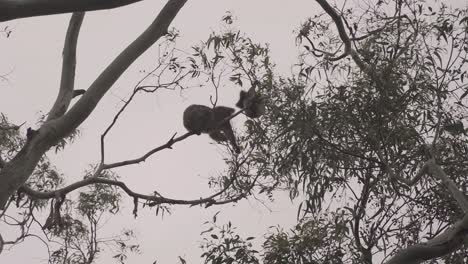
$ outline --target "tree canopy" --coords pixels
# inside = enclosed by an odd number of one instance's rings
[[[95,263],[103,246],[112,244],[118,252],[113,259],[124,264],[129,253],[139,251],[138,245],[127,242],[133,235],[131,229],[109,241],[98,239],[98,225],[102,214],[130,213],[137,217],[140,210],[154,209],[157,214],[168,213],[174,205],[201,205],[200,209],[216,206],[222,211],[222,206],[260,195],[273,199],[277,191],[288,192],[290,199],[300,201],[295,227],[274,227],[263,239],[237,234],[235,222],[220,223],[215,214],[201,235],[202,260],[206,263],[387,263],[468,263],[468,222],[467,177],[468,137],[466,128],[468,87],[466,81],[468,66],[468,8],[452,8],[443,3],[418,0],[384,0],[373,3],[347,4],[339,8],[324,0],[316,0],[322,12],[307,19],[296,31],[296,43],[300,52],[290,74],[278,73],[267,44],[260,44],[237,28],[232,14],[228,13],[221,19],[222,30],[213,32],[207,39],[190,48],[177,48],[178,32],[169,25],[187,1],[170,0],[147,29],[115,58],[86,90],[74,90],[77,40],[85,11],[120,6],[137,1],[109,1],[109,6],[87,1],[61,9],[45,7],[39,14],[52,14],[76,11],[71,18],[64,46],[61,82],[56,101],[37,129],[11,123],[4,113],[0,121],[0,220],[21,232],[18,238],[0,237],[0,247],[17,244],[36,234],[31,225],[38,225],[47,239],[60,240],[59,246],[50,248],[49,263]],[[192,131],[181,135],[174,134],[165,144],[152,147],[138,157],[110,163],[106,160],[106,137],[137,95],[153,93],[159,89],[184,90],[199,85],[212,88],[211,104],[214,108],[225,93],[225,84],[246,90],[254,86],[265,104],[265,114],[259,118],[248,119],[235,132],[242,153],[237,154],[229,144],[224,144],[227,150],[226,172],[207,181],[213,191],[211,195],[188,200],[166,197],[156,190],[148,195],[132,189],[119,179],[115,169],[138,163],[169,149],[177,149],[177,144],[194,135]],[[162,50],[155,66],[126,99],[100,137],[100,160],[91,166],[80,181],[69,183],[44,154],[51,149],[60,152],[67,145],[79,142],[80,127],[125,70],[156,41]],[[119,212],[123,196],[133,199],[133,212]],[[0,16],[4,20],[38,15],[38,12],[20,12]],[[227,119],[240,119],[245,109],[240,109]],[[156,76],[156,84],[144,85],[144,79]],[[45,223],[36,219],[48,211]],[[193,261],[180,258],[181,263]]]

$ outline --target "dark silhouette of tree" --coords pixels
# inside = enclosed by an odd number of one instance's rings
[[[127,231],[111,240],[100,240],[97,231],[100,215],[118,213],[122,195],[134,200],[133,215],[137,216],[142,207],[153,209],[159,214],[168,212],[171,205],[222,205],[260,194],[272,199],[276,190],[288,190],[291,199],[302,199],[298,212],[298,224],[288,231],[281,227],[272,229],[265,237],[261,250],[254,249],[255,238],[238,236],[232,223],[219,224],[215,216],[202,236],[205,263],[420,263],[424,262],[467,263],[468,220],[467,177],[468,138],[465,127],[467,112],[468,9],[451,9],[442,3],[432,5],[424,0],[383,0],[351,8],[336,8],[325,0],[315,0],[324,12],[309,19],[298,28],[296,40],[301,52],[290,76],[276,76],[268,45],[260,45],[234,28],[231,13],[223,17],[223,31],[211,33],[208,39],[184,53],[174,48],[178,32],[167,29],[186,1],[170,0],[147,29],[115,58],[86,91],[74,89],[76,45],[84,12],[73,13],[65,40],[61,82],[55,103],[36,129],[13,124],[3,114],[0,123],[0,219],[21,231],[17,238],[0,237],[0,246],[16,244],[34,235],[29,226],[39,225],[47,238],[60,241],[60,247],[50,249],[50,263],[91,263],[96,260],[102,244],[112,245],[119,253],[114,256],[118,262],[124,263],[128,253],[139,251],[138,245],[131,243],[132,231]],[[143,194],[127,186],[112,169],[137,164],[161,151],[172,148],[194,134],[174,135],[160,146],[153,146],[137,157],[109,163],[106,158],[106,137],[119,121],[120,117],[137,95],[153,93],[159,89],[185,89],[194,79],[213,88],[212,107],[216,106],[224,84],[229,83],[245,91],[254,86],[266,108],[263,116],[245,121],[245,130],[237,135],[241,153],[229,152],[226,173],[208,181],[214,193],[188,200],[163,196],[156,190],[151,194]],[[147,76],[156,76],[156,85],[146,85],[139,82],[114,116],[101,136],[100,159],[86,171],[82,180],[64,184],[64,177],[44,155],[50,148],[59,151],[78,137],[80,125],[86,120],[119,77],[134,61],[156,42],[167,51],[160,56],[155,67]],[[40,15],[103,9],[129,4],[137,1],[81,1],[68,5],[54,1],[25,1],[33,9],[20,11],[9,1],[0,4],[14,11],[0,13],[3,20]],[[38,221],[36,216],[41,209],[49,212],[45,222]],[[238,117],[246,109],[241,109],[222,122]],[[26,137],[21,137],[21,129],[27,130]]]

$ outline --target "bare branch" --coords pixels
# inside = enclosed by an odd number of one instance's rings
[[[139,163],[144,161],[149,157],[155,153],[160,151],[164,149],[171,149],[173,144],[174,144],[183,140],[190,136],[194,135],[194,133],[192,132],[188,132],[183,135],[176,137],[176,133],[164,144],[153,149],[149,151],[140,157],[135,159],[127,160],[113,163],[109,164],[104,164],[102,165],[102,169],[110,169]],[[230,121],[230,120],[238,115],[244,111],[243,109],[242,109],[231,115],[222,120],[216,127],[219,127],[225,123]]]
[[[331,17],[337,28],[339,35],[345,46],[345,49],[343,54],[335,58],[329,58],[329,60],[335,61],[343,58],[350,54],[351,56],[360,69],[368,74],[371,74],[371,70],[369,68],[360,58],[356,51],[353,50],[351,41],[347,33],[344,25],[342,20],[340,16],[329,3],[325,0],[316,0],[328,15]]]
[[[137,164],[144,161],[149,157],[155,153],[160,151],[164,149],[171,149],[173,144],[183,140],[188,137],[194,134],[195,133],[189,132],[188,132],[183,135],[176,138],[175,137],[176,133],[164,144],[149,151],[147,153],[140,157],[135,159],[122,161],[109,164],[105,164],[103,165],[103,169],[110,169],[124,166],[128,165]]]
[[[79,13],[74,13],[71,18],[66,36],[63,52],[62,56],[63,56],[62,70],[61,81],[58,95],[54,104],[48,116],[47,120],[52,120],[57,118],[63,115],[67,110],[73,96],[74,83],[75,79],[76,57],[76,50],[78,37],[81,26],[85,13],[81,12]]]
[[[108,0],[104,1],[98,0],[77,0],[73,1],[53,0],[4,0],[0,2],[0,22],[21,18],[67,13],[77,12],[92,11],[106,9],[111,9],[139,2],[142,0]]]
[[[110,131],[116,123],[118,119],[132,101],[136,95],[139,91],[154,92],[160,87],[155,87],[151,90],[145,90],[146,86],[140,86],[140,84],[155,72],[160,66],[160,63],[158,66],[143,77],[137,84],[131,95],[128,100],[125,101],[124,104],[114,117],[112,121],[101,136],[101,163],[102,165],[105,161],[105,138]]]

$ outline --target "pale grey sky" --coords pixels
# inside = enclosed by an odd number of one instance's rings
[[[205,229],[201,224],[210,218],[216,211],[221,210],[220,222],[231,220],[238,227],[241,234],[261,236],[273,225],[282,225],[289,229],[295,222],[297,208],[288,199],[286,195],[278,195],[276,203],[268,205],[273,212],[269,212],[263,205],[254,200],[242,201],[235,205],[208,208],[175,206],[171,215],[167,215],[163,218],[141,208],[137,220],[132,217],[131,199],[124,195],[125,206],[119,216],[109,219],[102,228],[101,236],[109,236],[127,226],[135,230],[141,244],[142,254],[130,258],[128,263],[151,263],[156,259],[161,263],[175,263],[180,254],[192,263],[201,263],[199,246],[200,232]],[[0,109],[16,124],[26,123],[25,127],[34,127],[41,111],[48,111],[56,96],[59,80],[63,42],[70,14],[24,19],[1,23],[0,27],[8,25],[14,30],[9,39],[0,38],[0,74],[11,72],[8,76],[8,82],[0,82]],[[186,49],[201,40],[205,40],[210,32],[218,28],[221,17],[230,9],[238,19],[236,25],[256,41],[270,43],[273,58],[281,72],[287,72],[290,66],[296,59],[293,30],[309,16],[316,14],[320,9],[313,0],[286,1],[282,0],[200,0],[188,2],[176,18],[173,24],[180,32],[179,48]],[[170,150],[160,152],[142,164],[124,168],[117,171],[129,186],[143,193],[156,190],[165,195],[176,198],[196,198],[208,195],[207,178],[223,171],[223,148],[209,142],[208,136],[188,138]],[[184,99],[176,92],[162,91],[152,95],[138,97],[122,118],[107,140],[107,160],[113,161],[135,157],[145,152],[150,148],[166,142],[174,132],[183,133],[181,115],[185,107],[192,103],[208,104],[210,91],[197,89],[184,93]],[[152,21],[166,1],[144,1],[137,4],[113,10],[88,13],[85,18],[78,43],[76,89],[86,89],[104,67]],[[59,169],[66,174],[68,183],[80,179],[88,165],[99,160],[99,137],[121,105],[120,98],[126,98],[142,75],[139,70],[150,69],[155,60],[155,49],[151,49],[138,60],[119,80],[101,102],[101,104],[81,128],[82,134],[77,143],[69,146],[57,157],[51,154]],[[0,263],[47,263],[46,249],[34,238],[10,250],[6,249],[0,257]],[[235,98],[227,96],[221,98],[222,104],[233,105]],[[97,262],[114,263],[106,256]],[[187,166],[183,167],[175,162],[185,161]],[[235,120],[236,126],[241,127],[241,120]],[[464,0],[452,2],[462,4]]]
[[[179,206],[173,207],[173,213],[162,218],[142,209],[137,220],[131,214],[131,200],[124,196],[126,207],[121,210],[122,215],[109,219],[101,232],[101,236],[109,236],[127,226],[135,230],[142,246],[142,255],[132,256],[129,263],[151,263],[156,259],[161,263],[175,263],[179,254],[194,263],[198,263],[201,252],[199,248],[200,232],[204,230],[202,223],[210,219],[216,211],[221,210],[220,221],[231,221],[238,226],[241,234],[261,236],[270,226],[279,224],[288,227],[295,222],[296,206],[292,206],[286,195],[278,195],[278,203],[268,205],[273,212],[269,213],[263,205],[254,200],[244,201],[237,204],[206,209],[198,207],[190,208]],[[48,111],[55,98],[59,83],[62,46],[70,14],[17,20],[1,24],[10,26],[14,31],[8,39],[0,38],[0,73],[11,72],[8,76],[9,81],[0,83],[2,95],[0,99],[1,111],[6,113],[14,122],[20,124],[26,121],[25,127],[34,126],[41,111]],[[194,44],[206,39],[210,32],[219,28],[220,20],[228,9],[238,18],[236,24],[257,42],[270,42],[275,61],[283,70],[287,70],[296,57],[293,30],[318,8],[313,1],[298,1],[293,5],[284,5],[282,1],[189,1],[176,18],[173,24],[181,33],[178,48],[187,49]],[[124,181],[131,187],[144,193],[156,190],[171,197],[180,198],[197,198],[211,193],[206,184],[208,177],[221,173],[224,167],[222,158],[224,151],[222,147],[210,143],[207,137],[190,137],[172,150],[161,152],[140,165],[128,167],[118,171]],[[152,147],[162,144],[175,132],[184,133],[180,116],[185,107],[191,103],[209,103],[209,91],[199,89],[184,93],[183,98],[176,92],[165,91],[149,96],[141,96],[128,110],[107,141],[108,161],[126,159],[140,155]],[[103,68],[152,21],[165,1],[144,1],[137,4],[119,9],[87,13],[80,34],[78,45],[76,84],[76,89],[86,89]],[[82,135],[77,143],[69,146],[57,157],[50,154],[60,170],[66,174],[68,182],[80,179],[88,165],[99,160],[99,137],[121,104],[120,98],[126,98],[142,75],[139,70],[148,69],[154,65],[156,50],[152,49],[145,54],[122,76],[89,119],[81,127]],[[0,263],[45,263],[47,258],[45,247],[34,238],[5,252],[0,257]],[[220,97],[221,102],[232,106],[236,98]],[[113,263],[106,255],[98,263]],[[186,167],[179,166],[176,161],[186,161]],[[235,122],[240,127],[242,120]]]

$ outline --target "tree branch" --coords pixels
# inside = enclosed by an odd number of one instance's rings
[[[20,187],[23,185],[30,176],[40,159],[48,149],[61,139],[76,129],[91,113],[104,95],[121,75],[132,63],[161,37],[166,34],[168,27],[179,11],[183,7],[187,0],[169,0],[149,27],[132,43],[125,49],[121,53],[101,74],[94,82],[87,91],[73,107],[64,115],[56,119],[50,120],[44,123],[41,127],[26,143],[17,155],[9,162],[5,166],[0,172],[0,209],[4,209],[9,197]]]
[[[21,18],[67,13],[78,12],[91,11],[115,8],[132,4],[143,0],[108,0],[104,1],[100,0],[76,0],[72,1],[56,0],[4,0],[0,2],[0,22]]]
[[[316,0],[326,13],[331,17],[337,28],[340,38],[343,42],[345,46],[345,49],[343,54],[337,57],[333,58],[328,59],[334,61],[344,58],[348,55],[352,55],[351,56],[360,69],[371,76],[373,76],[372,71],[360,58],[356,51],[353,50],[351,41],[347,33],[344,25],[342,20],[340,16],[329,3],[325,0]]]
[[[76,50],[78,37],[81,26],[85,13],[80,12],[78,13],[74,13],[71,18],[66,36],[63,52],[62,56],[63,56],[62,70],[61,81],[58,95],[54,104],[48,116],[47,120],[52,120],[57,118],[63,115],[67,110],[73,96],[76,62]]]
[[[387,168],[387,172],[389,173],[390,177],[399,181],[407,185],[408,186],[412,186],[418,182],[428,171],[429,163],[429,161],[427,161],[417,173],[413,179],[406,179],[399,175],[395,173],[393,169],[386,164],[385,165]]]
[[[75,129],[88,117],[105,94],[117,80],[121,75],[133,62],[156,42],[161,37],[165,35],[170,24],[187,0],[169,0],[156,18],[150,26],[134,41],[115,58],[113,62],[100,74],[86,92],[72,108],[61,118],[57,121],[56,128],[60,136],[66,135]]]
[[[1,254],[3,250],[4,242],[2,235],[0,233],[0,254]]]
[[[155,153],[160,151],[164,149],[171,149],[172,145],[185,139],[193,135],[193,132],[188,132],[178,137],[177,138],[175,133],[166,143],[151,150],[146,153],[140,157],[135,159],[127,160],[113,163],[109,164],[103,164],[101,169],[110,169],[124,166],[128,165],[137,164],[144,161],[149,157]],[[235,113],[225,118],[219,122],[216,126],[217,127],[221,126],[244,111],[243,108]]]
[[[223,204],[232,201],[237,201],[246,195],[244,193],[238,197],[234,197],[228,200],[216,201],[213,199],[225,192],[228,189],[226,188],[207,197],[190,200],[185,200],[166,198],[158,194],[146,195],[132,191],[124,182],[97,177],[89,177],[89,178],[76,182],[58,190],[50,191],[45,191],[45,192],[33,190],[31,187],[23,186],[18,190],[23,192],[33,198],[38,199],[49,199],[65,195],[80,188],[90,185],[99,184],[105,184],[118,187],[120,188],[131,197],[141,199],[148,201],[152,201],[158,204],[163,204],[192,205],[207,204],[211,205],[220,203]]]
[[[399,252],[385,264],[417,263],[421,263],[421,262],[443,256],[452,252],[461,247],[464,243],[468,243],[468,214],[460,221],[459,221],[439,235],[432,239],[426,242],[411,246]]]
[[[434,159],[431,159],[428,163],[429,171],[434,177],[438,178],[451,194],[463,211],[464,213],[468,215],[468,201],[465,196],[458,188],[456,185],[448,176],[442,169],[439,165],[435,163]]]
[[[423,261],[443,256],[452,252],[461,247],[464,243],[468,243],[468,201],[463,193],[459,190],[455,184],[435,161],[432,157],[431,159],[426,162],[416,176],[411,180],[407,180],[395,175],[392,169],[389,170],[391,176],[405,183],[410,186],[415,184],[421,177],[427,173],[429,173],[441,181],[443,185],[447,188],[466,215],[462,220],[458,222],[438,236],[426,242],[411,246],[401,251],[387,262],[386,264],[408,263],[419,263]]]

